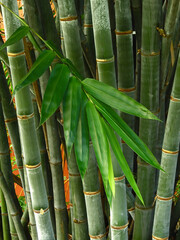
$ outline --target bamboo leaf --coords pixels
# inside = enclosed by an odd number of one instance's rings
[[[27,73],[15,87],[14,92],[14,94],[18,91],[26,86],[27,86],[38,79],[48,68],[51,63],[55,57],[56,56],[54,52],[50,50],[43,50],[45,51],[41,52],[39,56],[28,73]]]
[[[113,196],[115,195],[115,185],[114,176],[113,167],[112,163],[111,156],[110,148],[108,146],[108,175],[109,183]],[[103,124],[104,124],[104,120],[101,119],[102,123]]]
[[[75,148],[75,152],[77,164],[82,178],[84,178],[84,176],[86,172],[87,167],[89,158],[89,132],[87,119],[85,107],[88,100],[84,93],[82,91],[82,101],[81,112],[79,121],[78,125],[77,134],[74,146]]]
[[[103,125],[107,135],[109,141],[111,145],[113,151],[121,168],[125,175],[129,183],[135,192],[136,194],[143,204],[144,204],[144,202],[138,187],[136,183],[132,173],[129,167],[123,154],[118,141],[113,131],[109,125],[104,122],[103,121]]]
[[[108,141],[103,128],[99,113],[97,111],[93,104],[89,101],[86,105],[86,110],[88,122],[88,125],[90,130],[90,134],[95,153],[97,160],[98,166],[101,173],[107,197],[110,204],[111,204],[112,198],[112,194],[111,190],[109,186],[109,172],[108,165],[109,159],[108,161],[109,153],[109,146]]]
[[[112,127],[120,136],[129,146],[135,152],[146,162],[159,169],[163,170],[158,162],[155,157],[146,145],[136,134],[118,115],[113,109],[106,105],[102,103],[101,103],[93,98],[91,98],[98,110]]]
[[[13,44],[17,42],[23,38],[25,36],[26,36],[30,29],[28,26],[20,26],[7,40],[0,48],[0,51],[4,49],[4,48]]]
[[[76,136],[80,111],[81,101],[81,83],[78,79],[73,76],[69,80],[69,84],[63,100],[63,109],[64,129],[64,134],[66,142],[67,152],[68,156],[70,156],[71,150],[75,140]]]
[[[44,123],[57,109],[60,105],[61,102],[63,98],[68,85],[70,74],[69,68],[66,65],[62,64],[56,64],[56,65],[52,71],[47,85],[43,100],[42,102],[41,115],[40,125]]]
[[[125,94],[110,86],[104,83],[100,82],[96,80],[87,78],[83,82],[82,80],[83,87],[85,90],[95,98],[112,107],[126,113],[134,115],[138,117],[144,118],[151,119],[159,120],[156,116],[151,113],[148,109],[141,104],[137,102],[133,99]]]

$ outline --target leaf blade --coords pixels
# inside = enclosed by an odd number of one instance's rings
[[[25,75],[15,87],[14,92],[14,94],[21,89],[27,86],[38,79],[48,68],[51,63],[55,57],[56,56],[54,52],[50,50],[43,50],[45,51],[41,52],[39,56],[28,73]]]
[[[125,94],[110,86],[106,84],[93,79],[88,78],[83,81],[82,80],[83,87],[85,90],[95,98],[105,103],[111,107],[120,110],[120,111],[140,117],[150,119],[159,120],[156,116],[151,113],[146,107],[136,101]]]
[[[27,35],[27,34],[30,30],[31,29],[27,26],[20,26],[7,40],[0,48],[0,51],[4,49],[4,48],[13,44],[17,42]]]
[[[103,124],[107,135],[112,148],[117,160],[129,183],[135,192],[136,194],[143,204],[144,204],[144,202],[138,187],[136,183],[132,173],[125,158],[119,145],[119,143],[113,131],[110,127],[109,125],[104,122]]]
[[[44,123],[57,109],[60,105],[61,102],[63,98],[68,85],[70,74],[69,68],[66,65],[62,64],[56,64],[56,65],[52,71],[49,79],[47,85],[42,102],[41,115],[40,125]]]
[[[68,156],[69,158],[76,136],[80,111],[81,101],[81,84],[79,80],[76,77],[72,76],[69,80],[69,84],[63,100],[63,107],[64,133],[65,138],[66,142]]]

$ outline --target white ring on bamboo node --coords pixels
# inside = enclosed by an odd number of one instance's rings
[[[70,21],[77,20],[79,18],[76,16],[70,16],[68,17],[60,18],[60,21]]]
[[[27,120],[34,117],[34,113],[33,113],[29,115],[17,115],[17,118],[21,120]]]
[[[106,59],[102,59],[96,58],[96,61],[102,63],[107,63],[114,62],[114,55],[113,57]]]
[[[111,228],[117,230],[119,230],[127,228],[129,224],[129,221],[128,223],[122,226],[112,226],[111,224]]]
[[[41,166],[41,162],[35,165],[27,165],[26,163],[25,167],[29,169],[35,169]]]
[[[25,52],[23,50],[22,52],[14,53],[9,52],[7,53],[8,57],[15,57],[23,55],[25,55]]]
[[[166,150],[162,148],[162,152],[167,153],[165,154],[170,154],[175,155],[179,153],[179,150],[173,151]]]
[[[180,99],[170,96],[170,100],[176,102],[180,102]]]
[[[153,235],[152,234],[152,238],[155,240],[168,240],[169,237],[161,238],[157,237]]]

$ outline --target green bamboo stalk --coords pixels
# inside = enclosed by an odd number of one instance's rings
[[[4,120],[1,103],[0,106],[0,133],[1,131],[0,138],[0,163],[1,171],[2,171],[4,175],[8,186],[12,194],[13,198],[13,200],[18,208],[20,215],[22,212],[22,211],[16,196],[14,187],[14,183],[12,173],[11,165],[9,148],[6,130]],[[13,239],[17,239],[17,235],[16,230],[14,224],[10,215],[9,216],[9,221],[10,225],[11,235]]]
[[[112,43],[110,23],[109,14],[108,4],[106,0],[101,1],[97,0],[91,0],[91,5],[93,25],[95,43],[96,57],[97,64],[98,68],[99,80],[112,86],[116,87],[116,78],[114,60]],[[115,197],[113,197],[110,217],[111,227],[111,239],[115,240],[119,238],[119,235],[123,240],[128,238],[127,210],[126,195],[126,188],[124,180],[125,180],[121,169],[116,159],[113,157],[113,165],[115,180],[115,187],[116,193]],[[118,205],[119,211],[116,210]],[[115,16],[118,17],[118,15]]]
[[[95,60],[95,53],[94,38],[93,33],[92,16],[91,11],[90,0],[85,0],[84,3],[84,32],[87,42],[88,46],[90,50],[90,54],[92,55],[93,60]]]
[[[171,213],[172,199],[174,191],[174,185],[176,170],[179,149],[180,137],[180,128],[179,124],[180,112],[180,55],[179,53],[177,68],[172,91],[171,95],[169,108],[164,137],[162,149],[161,166],[166,172],[160,172],[157,193],[156,200],[156,204],[153,228],[153,232],[152,239],[155,239],[156,237],[163,238],[169,238],[170,217]]]
[[[0,191],[0,195],[1,207],[1,211],[2,225],[3,239],[6,240],[10,240],[11,238],[9,225],[8,214],[7,208],[4,196],[1,190]]]
[[[20,176],[23,187],[24,189],[24,179],[23,164],[21,156],[21,147],[19,133],[18,125],[17,120],[16,112],[12,101],[11,100],[11,94],[10,94],[6,79],[3,71],[2,64],[0,64],[0,79],[1,77],[0,86],[0,93],[2,105],[3,113],[7,127],[11,140],[13,146],[14,154],[15,152],[16,161]]]
[[[168,67],[168,61],[170,53],[170,46],[173,34],[174,31],[176,18],[178,10],[179,2],[178,0],[173,0],[175,1],[168,1],[167,10],[165,18],[164,28],[164,32],[162,40],[162,45],[161,64],[161,88],[163,89],[165,84],[167,71]]]
[[[46,146],[49,150],[50,165],[52,177],[53,190],[54,200],[54,205],[56,225],[56,231],[57,239],[67,239],[68,229],[68,219],[64,191],[64,185],[62,169],[62,162],[60,148],[60,140],[58,134],[58,129],[57,122],[54,115],[49,119],[47,120],[46,125],[48,142],[48,146]],[[25,9],[27,9],[27,13],[28,19],[30,25],[38,34],[42,35],[42,30],[41,23],[39,20],[38,16],[35,18],[30,17],[36,13],[36,2],[33,0],[29,1],[25,0],[24,2],[25,6]],[[47,70],[40,79],[41,93],[43,97],[49,77],[49,73]],[[40,46],[43,46],[40,40],[36,38],[36,39]],[[39,53],[35,52],[37,58],[38,54]]]
[[[23,226],[24,227],[28,225],[29,219],[28,206],[26,203],[26,207],[21,218],[21,222]]]
[[[88,232],[86,209],[83,191],[82,183],[80,175],[76,161],[75,156],[74,150],[73,149],[69,162],[68,161],[69,175],[69,181],[71,193],[71,198],[73,205],[73,209],[72,207],[73,213],[72,217],[73,216],[74,234],[74,240],[78,239],[85,240],[89,239]]]
[[[78,19],[76,10],[74,0],[58,0],[59,11],[60,15],[60,20],[63,33],[65,47],[66,53],[66,57],[70,59],[74,65],[79,71],[82,76],[85,76],[83,57],[81,46],[80,36],[79,32],[78,23]]]
[[[89,158],[87,170],[83,180],[83,187],[85,198],[87,214],[88,222],[89,235],[91,240],[93,240],[95,237],[104,240],[106,239],[106,234],[104,218],[101,199],[100,190],[100,186],[98,177],[98,173],[97,164],[94,151],[93,149],[92,142],[89,146]]]
[[[147,107],[148,109],[156,114],[159,108],[159,82],[160,68],[159,70],[160,62],[160,38],[159,34],[155,28],[160,25],[161,9],[161,1],[152,0],[148,1],[144,0],[142,3],[142,35],[141,58],[141,90],[140,99],[141,103]],[[151,239],[152,227],[153,210],[154,208],[153,204],[154,200],[155,184],[155,169],[148,164],[146,164],[143,160],[138,158],[137,183],[143,198],[145,205],[144,207],[138,198],[136,199],[135,220],[133,236],[133,240]],[[155,154],[155,149],[157,142],[158,122],[150,120],[140,119],[140,128],[139,132],[140,138],[144,141],[151,151]]]
[[[0,171],[0,187],[3,193],[6,200],[7,206],[9,210],[11,217],[12,218],[17,232],[18,238],[14,238],[14,239],[25,240],[27,239],[22,225],[20,220],[20,216],[19,215],[18,210],[13,200],[13,198],[10,191],[5,179],[3,175],[2,171]],[[12,238],[13,240],[13,235]]]
[[[116,40],[117,50],[118,82],[118,87],[119,91],[125,92],[129,97],[135,98],[134,72],[133,46],[132,29],[132,21],[130,5],[130,1],[118,0],[116,0],[115,3],[116,25]],[[123,142],[123,152],[126,159],[130,167],[131,171],[133,171],[133,166],[134,154],[132,150],[128,147],[126,143]],[[121,112],[121,116],[132,129],[134,128],[134,118],[133,116],[122,113]]]
[[[38,238],[43,240],[48,239],[54,239],[54,235],[51,223],[47,196],[42,171],[40,160],[40,155],[37,138],[35,127],[34,117],[32,103],[29,90],[30,89],[26,88],[16,94],[16,101],[18,121],[20,131],[20,135],[22,147],[24,155],[24,161],[27,171],[28,178],[29,182],[32,201],[33,210],[35,213],[36,225],[37,223]],[[26,66],[22,41],[20,41],[12,45],[7,48],[8,52],[12,78],[13,84],[15,87],[18,82],[26,73]],[[10,12],[3,8],[3,15],[4,23],[5,27],[6,39],[20,26],[19,20],[15,17]],[[3,3],[7,6],[14,12],[18,15],[18,7],[16,1],[8,1],[4,0]],[[10,24],[12,21],[14,24]]]
[[[36,224],[35,218],[32,206],[32,202],[30,192],[29,184],[27,176],[27,172],[25,168],[24,170],[25,186],[25,191],[27,204],[28,208],[29,218],[29,224],[28,224],[31,230],[31,234],[32,240],[38,240],[38,238]]]

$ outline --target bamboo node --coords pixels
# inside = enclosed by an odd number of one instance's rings
[[[38,210],[33,209],[33,210],[35,213],[43,215],[45,213],[49,210],[49,207],[45,209],[41,208],[42,209]]]
[[[140,53],[142,57],[143,56],[146,56],[144,57],[152,56],[156,56],[160,55],[160,51],[158,52],[152,52],[148,54],[142,52],[142,49]]]
[[[64,37],[62,36],[59,38],[62,40],[64,40]]]
[[[13,118],[3,120],[5,121],[3,122],[8,123],[12,122],[17,121],[17,117],[15,117]]]
[[[179,150],[173,151],[166,150],[162,148],[162,152],[167,153],[165,154],[170,154],[175,155],[179,153]]]
[[[93,192],[85,192],[84,190],[84,194],[87,195],[91,196],[94,195],[100,194],[100,190]]]
[[[154,203],[156,202],[153,202],[152,206],[148,207],[144,207],[139,205],[136,203],[135,202],[135,207],[138,209],[145,210],[149,210],[154,208]]]
[[[136,209],[133,207],[129,209],[128,208],[128,212],[134,211]]]
[[[133,33],[133,31],[131,30],[123,31],[119,31],[115,30],[115,34],[118,35],[128,35]]]
[[[96,61],[102,63],[107,63],[114,62],[114,55],[113,57],[106,59],[102,59],[96,58]]]
[[[5,153],[0,153],[0,156],[7,156],[11,153],[9,151]]]
[[[26,120],[30,119],[34,117],[34,113],[33,113],[29,115],[17,115],[18,119],[22,120]]]
[[[137,53],[137,55],[141,53],[141,49],[138,49],[136,55]]]
[[[164,29],[158,27],[155,29],[159,32],[160,36],[164,37],[168,37],[168,35],[166,34]]]
[[[60,21],[70,21],[77,20],[79,18],[76,16],[70,16],[68,17],[60,18]]]
[[[80,174],[79,173],[75,174],[69,172],[69,176],[80,176]]]
[[[52,196],[48,196],[48,201],[50,201],[54,198]]]
[[[1,213],[1,216],[8,216],[8,213]]]
[[[19,212],[17,212],[9,215],[13,216],[12,217],[18,216],[19,214]]]
[[[18,234],[16,233],[10,233],[11,236],[18,236]]]
[[[68,204],[70,205],[68,206],[73,207],[73,204],[71,203]]]
[[[24,168],[24,166],[17,166],[18,170],[20,170]]]
[[[93,28],[93,25],[91,24],[84,24],[84,28]]]
[[[180,99],[172,97],[173,96],[170,96],[170,100],[176,102],[180,102]]]
[[[41,151],[40,149],[40,154],[44,154],[48,152],[47,151],[46,149],[42,149]]]
[[[128,223],[122,226],[112,226],[111,224],[111,228],[117,230],[121,230],[127,228],[129,224],[129,221]]]
[[[158,195],[156,195],[155,200],[158,199],[162,201],[170,201],[173,197],[174,196],[168,197],[161,197]]]
[[[125,92],[132,92],[136,90],[136,87],[131,87],[133,88],[118,88],[118,91]]]
[[[106,236],[107,234],[107,232],[103,233],[105,234],[101,234],[94,236],[89,234],[90,238],[95,239],[100,239]]]
[[[58,212],[65,211],[66,210],[66,206],[65,208],[55,208],[54,206],[55,211],[60,211]]]
[[[71,240],[72,239],[72,235],[70,234],[68,234],[68,240]]]
[[[49,164],[54,166],[61,165],[63,163],[61,161],[55,162],[49,161]]]
[[[28,226],[29,225],[32,227],[37,225],[29,222]]]
[[[25,167],[29,169],[35,169],[41,166],[41,162],[35,165],[27,165],[26,163]]]
[[[116,181],[120,181],[125,179],[125,176],[124,175],[120,177],[114,177],[115,182]]]
[[[161,238],[157,237],[153,235],[152,234],[152,238],[155,240],[168,240],[169,237]]]
[[[86,218],[85,220],[83,220],[73,219],[73,222],[77,224],[81,224],[87,222]]]
[[[14,53],[7,52],[9,53],[7,53],[8,57],[15,57],[23,55],[25,55],[25,52],[23,50],[22,52]]]

